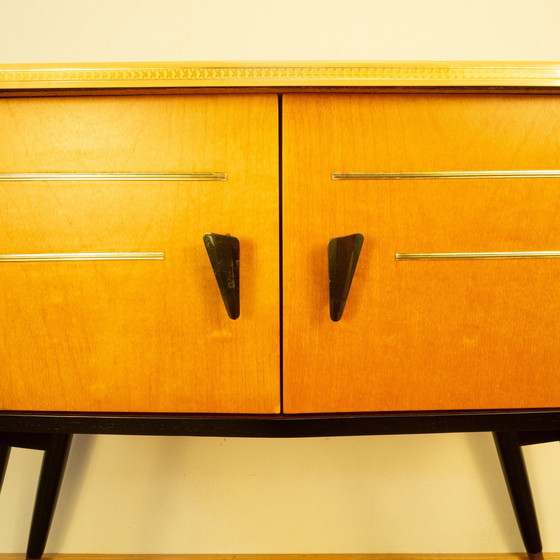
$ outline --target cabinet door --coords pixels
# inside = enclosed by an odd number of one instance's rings
[[[284,242],[284,403],[286,412],[363,411],[560,407],[560,291],[560,179],[554,170],[560,170],[560,98],[554,96],[508,95],[373,94],[369,95],[295,95],[284,95]],[[329,318],[328,240],[357,233],[365,237],[342,319],[336,323]],[[366,173],[371,175],[336,175],[332,174]]]
[[[271,95],[199,96],[146,96],[0,99],[0,200],[3,208],[0,236],[0,364],[0,407],[5,410],[180,412],[276,412],[279,405],[278,202],[277,98]],[[232,321],[226,312],[202,238],[208,232],[237,237],[240,244],[240,318]]]

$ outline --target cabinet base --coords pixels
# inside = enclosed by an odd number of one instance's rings
[[[171,435],[194,436],[287,438],[362,435],[404,434],[485,431],[494,432],[498,451],[529,560],[544,560],[535,510],[523,459],[521,446],[560,439],[560,410],[544,410],[540,411],[446,412],[290,416],[286,415],[255,416],[205,415],[118,415],[0,412],[0,475],[4,472],[10,445],[46,449],[39,486],[27,558],[37,559],[42,556],[62,479],[72,434]],[[398,556],[391,556],[396,560],[419,558],[447,558],[440,556]],[[365,555],[369,559],[380,559],[385,557]],[[44,446],[43,438],[49,444]],[[283,555],[276,558],[290,558]],[[466,559],[476,556],[462,556]]]
[[[28,433],[114,434],[119,435],[176,435],[193,436],[286,438],[435,433],[464,432],[519,432],[522,445],[560,439],[560,408],[537,410],[413,412],[288,415],[168,414],[20,412],[0,412],[0,432]]]

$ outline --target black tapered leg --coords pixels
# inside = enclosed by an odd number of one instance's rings
[[[531,560],[542,560],[542,547],[538,523],[531,490],[522,450],[515,432],[494,432],[494,439],[510,496],[525,547]]]
[[[11,449],[11,447],[4,445],[0,445],[0,489],[1,491],[7,466]]]
[[[52,434],[50,443],[46,448],[42,464],[28,544],[27,559],[40,559],[44,551],[63,477],[72,438],[72,434]]]

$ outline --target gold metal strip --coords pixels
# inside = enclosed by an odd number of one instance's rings
[[[108,260],[112,261],[119,260],[164,260],[166,254],[162,252],[113,252],[95,253],[49,253],[27,254],[6,254],[0,255],[0,262],[39,262],[62,261],[97,261]]]
[[[560,258],[560,251],[523,251],[519,252],[484,252],[462,253],[396,253],[394,258],[398,261],[420,261],[451,260],[479,260],[502,259],[531,259],[554,258]]]
[[[0,173],[0,181],[227,181],[227,174],[222,172],[199,172],[197,173],[88,173]]]
[[[363,172],[349,172],[345,173],[339,172],[332,173],[332,180],[407,180],[430,179],[471,179],[490,178],[494,179],[507,178],[537,178],[560,177],[560,170],[498,170],[494,171],[452,171],[430,172],[375,172],[371,173]]]
[[[105,88],[142,87],[186,87],[325,86],[505,86],[529,87],[533,86],[560,87],[560,62],[430,61],[386,62],[374,61],[254,61],[249,62],[221,61],[207,62],[153,62],[114,64],[100,63],[78,64],[0,64],[0,89]]]

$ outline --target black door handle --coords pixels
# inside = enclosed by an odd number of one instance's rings
[[[328,243],[328,260],[329,282],[330,310],[330,317],[332,321],[339,321],[342,317],[361,250],[364,240],[364,236],[359,233],[331,239]]]
[[[203,237],[204,242],[213,270],[225,308],[229,317],[234,320],[238,318],[240,314],[240,293],[239,280],[240,248],[238,239],[229,235],[223,235],[212,233],[206,233]]]

